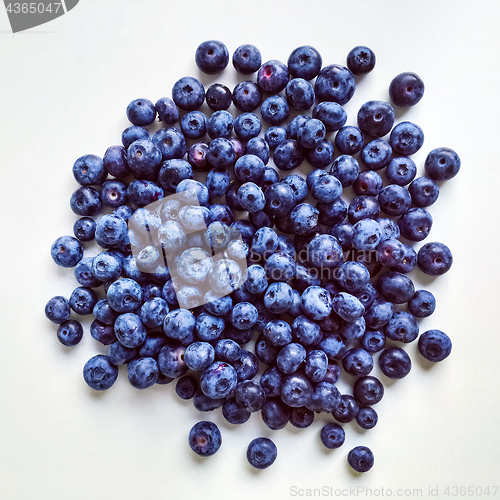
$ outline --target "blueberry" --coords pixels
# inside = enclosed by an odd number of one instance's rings
[[[350,466],[357,472],[363,473],[366,472],[372,468],[374,463],[374,458],[373,454],[369,448],[362,446],[357,446],[350,451],[348,455],[348,461]]]
[[[316,146],[312,148],[306,149],[304,153],[307,161],[314,167],[318,169],[322,169],[325,168],[332,163],[334,155],[334,151],[333,146],[330,141],[326,140],[321,140]]]
[[[358,112],[357,119],[359,129],[366,135],[377,138],[382,137],[388,133],[393,127],[395,116],[394,110],[389,103],[382,101],[369,101],[362,105],[362,106]]]
[[[332,64],[323,68],[319,73],[316,79],[315,86],[315,91],[317,98],[321,101],[332,101],[342,105],[346,104],[352,97],[355,91],[355,83],[353,75],[349,69],[336,64]]]
[[[116,336],[120,343],[126,347],[133,348],[142,344],[146,337],[146,330],[139,316],[133,313],[124,313],[117,318],[114,324],[114,328]]]
[[[69,301],[65,297],[59,296],[55,296],[48,301],[45,307],[45,314],[47,318],[51,321],[56,324],[60,324],[68,320],[70,315],[70,305]]]
[[[233,91],[233,103],[237,109],[243,112],[251,112],[255,110],[260,106],[262,99],[261,89],[252,81],[245,81],[237,84]]]
[[[216,408],[222,407],[226,400],[225,398],[215,399],[210,398],[205,395],[201,390],[197,390],[193,398],[193,406],[199,411],[203,411],[203,412],[216,410]]]
[[[301,203],[294,208],[290,214],[293,226],[294,232],[299,235],[306,236],[314,234],[318,226],[319,210],[307,203]]]
[[[207,159],[213,167],[226,167],[234,164],[236,160],[236,156],[234,148],[232,144],[228,139],[224,138],[216,138],[210,142],[206,155]]]
[[[416,166],[412,159],[405,157],[400,157],[396,158],[393,158],[387,167],[386,172],[387,178],[391,184],[396,184],[403,186],[411,182],[415,177],[417,170]]]
[[[365,310],[364,307],[358,299],[352,295],[345,292],[340,292],[333,297],[332,307],[336,314],[337,314],[344,320],[352,323],[363,315]]]
[[[261,54],[258,48],[253,45],[249,44],[245,44],[238,47],[233,54],[232,61],[234,68],[240,73],[246,75],[251,74],[255,72],[260,68],[261,64]]]
[[[169,125],[176,123],[179,119],[179,110],[176,104],[170,99],[166,97],[158,99],[155,105],[155,110],[158,116],[159,121]]]
[[[183,227],[188,231],[197,231],[205,229],[210,220],[210,212],[208,208],[199,206],[185,206],[180,209],[179,214],[179,220]]]
[[[249,212],[256,212],[264,209],[266,202],[264,195],[261,189],[255,183],[251,182],[246,182],[239,187],[238,194],[238,199],[241,206]]]
[[[96,319],[91,323],[90,328],[90,333],[93,338],[99,342],[104,345],[109,345],[115,343],[117,340],[116,335],[114,329],[114,324],[105,324],[101,322]]]
[[[118,257],[109,252],[103,252],[94,257],[91,270],[94,278],[100,281],[109,281],[117,279],[121,273],[123,268],[122,260]]]
[[[210,75],[216,74],[222,72],[228,64],[229,60],[229,54],[226,46],[222,42],[215,40],[206,41],[199,45],[196,51],[195,60],[197,67],[203,72]]]
[[[280,396],[283,402],[291,407],[299,407],[306,406],[311,399],[313,392],[313,387],[308,378],[300,373],[293,373],[285,376],[282,382],[280,393]]]
[[[413,106],[419,102],[423,96],[425,87],[423,82],[417,74],[409,72],[405,72],[396,76],[391,82],[389,89],[389,94],[391,99],[397,106],[406,107]]]
[[[75,214],[82,216],[93,216],[98,214],[101,210],[102,204],[99,192],[90,187],[81,187],[72,194],[70,201],[70,207]]]
[[[274,95],[265,99],[261,106],[261,114],[264,121],[274,126],[282,124],[289,116],[289,107],[287,101],[282,97],[278,95]]]
[[[94,307],[98,301],[97,295],[91,288],[83,287],[77,287],[72,293],[69,300],[69,304],[72,310],[76,313],[82,315],[88,315],[92,313]]]
[[[261,124],[259,118],[253,113],[242,113],[235,119],[234,124],[234,128],[235,132],[240,139],[244,140],[248,140],[254,137],[258,136],[261,130]]]
[[[127,368],[129,381],[132,386],[138,389],[145,389],[153,385],[157,382],[159,373],[157,361],[150,357],[144,357],[132,361],[129,363]]]
[[[234,398],[228,398],[224,404],[222,408],[222,413],[227,422],[237,425],[245,423],[250,418],[251,414],[247,410],[243,408],[236,402]]]
[[[266,211],[272,215],[277,216],[281,216],[289,214],[296,204],[295,194],[292,188],[288,184],[282,183],[276,183],[272,185],[265,191],[266,205]]]
[[[113,210],[113,215],[115,215],[122,218],[123,219],[128,223],[135,211],[133,208],[127,205],[123,205]]]
[[[355,399],[348,395],[342,395],[340,402],[337,407],[333,411],[333,416],[338,422],[343,423],[347,423],[353,421],[357,416],[359,412],[359,406]]]
[[[403,215],[408,211],[411,205],[411,197],[407,189],[398,185],[387,185],[381,192],[378,197],[379,204],[382,211],[391,216]]]
[[[410,245],[402,244],[404,253],[403,259],[399,262],[391,266],[390,268],[392,271],[396,271],[402,273],[408,273],[412,271],[416,267],[417,263],[417,254],[413,248]]]
[[[373,368],[373,358],[368,352],[361,348],[354,348],[347,351],[342,359],[342,362],[344,370],[351,375],[356,376],[365,376],[369,374]]]
[[[96,355],[85,364],[83,371],[84,380],[93,390],[105,390],[110,388],[115,381],[118,375],[118,370],[116,366],[112,364],[107,356],[103,355]]]
[[[356,343],[363,335],[366,329],[366,323],[364,317],[360,317],[352,322],[342,320],[338,328],[338,332],[346,343]]]
[[[336,135],[335,140],[335,145],[341,154],[348,155],[352,155],[360,151],[363,146],[364,142],[364,137],[362,131],[357,127],[349,126],[345,126],[340,129]]]
[[[275,281],[286,281],[293,278],[295,276],[296,268],[296,263],[292,257],[281,252],[277,252],[272,255],[266,260],[265,267],[266,272],[269,278]]]
[[[338,265],[342,257],[342,249],[337,240],[333,236],[326,234],[321,234],[314,237],[309,244],[307,257],[309,264],[311,264],[319,269],[332,269]]]
[[[264,422],[269,428],[273,430],[277,430],[281,429],[285,427],[289,420],[290,412],[290,408],[279,399],[268,399],[262,407],[261,411],[261,415]]]
[[[236,371],[238,380],[239,381],[252,379],[257,373],[258,369],[258,361],[254,354],[247,350],[242,349],[240,355],[237,360],[232,363]],[[250,340],[253,335],[253,331],[249,330],[250,333],[251,331]],[[239,334],[243,331],[237,330]]]
[[[352,246],[357,249],[365,251],[375,249],[380,242],[381,236],[379,223],[372,219],[363,219],[354,224],[352,234]]]
[[[128,163],[135,177],[140,178],[144,176],[153,175],[157,173],[162,159],[162,151],[155,145],[156,139],[154,136],[152,141],[148,139],[144,140],[139,140],[132,143],[128,149],[127,156]]]
[[[341,129],[344,125],[347,119],[347,114],[343,107],[339,104],[334,102],[320,102],[313,110],[312,115],[313,119],[318,119],[323,122],[328,132],[333,132]]]
[[[274,346],[261,334],[257,339],[255,343],[255,353],[258,360],[267,365],[275,365],[277,357],[279,351],[278,347]]]
[[[329,360],[327,368],[327,372],[323,380],[323,381],[328,382],[332,384],[334,384],[339,380],[341,372],[341,368],[340,367],[335,361]]]
[[[172,91],[173,100],[178,107],[187,111],[192,111],[198,109],[203,104],[205,97],[205,91],[203,85],[196,79],[192,77],[183,77],[174,84]]]
[[[234,390],[234,397],[237,404],[251,413],[255,412],[261,409],[266,399],[265,393],[259,383],[252,380],[243,380],[238,382]]]
[[[401,263],[405,255],[405,249],[403,244],[399,241],[395,239],[388,239],[381,242],[377,247],[377,256],[378,260],[381,264],[386,266],[391,269]]]
[[[182,159],[187,151],[186,141],[184,136],[176,127],[158,130],[153,136],[151,140],[161,153],[161,157],[164,161],[174,159]]]
[[[135,180],[128,185],[127,192],[127,196],[130,202],[139,207],[144,207],[164,197],[163,189],[154,182],[145,180]]]
[[[265,469],[272,465],[275,461],[277,456],[277,448],[273,441],[264,437],[260,437],[251,441],[247,449],[247,460],[252,466],[258,469]]]
[[[420,270],[426,274],[433,276],[441,275],[447,272],[451,267],[453,260],[452,254],[449,248],[445,244],[436,242],[428,243],[419,249],[417,263]]]
[[[152,124],[155,120],[156,116],[156,112],[155,107],[153,103],[147,99],[140,98],[132,101],[127,107],[126,111],[127,117],[132,124],[138,126],[146,126]]]
[[[429,212],[423,208],[410,208],[401,218],[398,222],[402,236],[412,241],[421,241],[427,237],[432,227],[433,219]]]
[[[293,78],[302,78],[306,80],[310,80],[317,76],[322,66],[322,60],[321,56],[317,50],[310,46],[302,46],[295,49],[290,55],[287,63],[290,73]]]
[[[288,67],[280,61],[275,60],[271,60],[263,64],[262,64],[257,73],[257,85],[263,90],[270,93],[277,94],[285,88],[289,79],[289,74]]]
[[[382,191],[383,187],[383,181],[380,175],[376,172],[372,170],[364,171],[359,173],[357,178],[353,184],[353,189],[357,195],[365,195],[376,196]]]
[[[178,378],[184,375],[188,369],[184,361],[184,356],[186,348],[182,346],[175,346],[167,344],[163,347],[158,355],[158,367],[162,374],[168,377],[174,378]]]
[[[371,72],[375,66],[376,58],[374,52],[369,48],[365,46],[356,46],[351,50],[347,56],[347,65],[350,71],[355,75],[365,74]]]
[[[125,221],[119,217],[111,214],[102,216],[97,223],[95,237],[99,244],[101,242],[108,246],[114,245],[123,240],[127,234],[127,225]]]
[[[200,387],[205,395],[213,399],[217,399],[226,397],[235,389],[237,382],[237,373],[233,366],[221,361],[215,362],[204,370],[201,376],[200,383]]]
[[[194,342],[187,347],[184,356],[184,360],[188,368],[194,371],[202,371],[209,367],[214,362],[215,356],[215,351],[212,345],[207,342]]]
[[[408,303],[408,308],[411,314],[419,318],[429,317],[434,311],[436,306],[436,300],[433,294],[426,290],[417,290],[411,300]]]
[[[360,344],[363,349],[371,354],[375,353],[379,351],[384,347],[386,338],[383,332],[379,331],[367,330],[360,339]],[[337,380],[340,372],[339,371],[334,380]]]
[[[319,412],[333,412],[339,403],[341,398],[340,394],[336,386],[328,382],[322,381],[314,386],[314,390],[310,400],[306,405],[308,409]]]
[[[187,375],[177,380],[175,391],[177,395],[182,399],[187,400],[192,399],[198,389],[198,383],[196,379],[189,375]]]
[[[390,135],[390,143],[393,149],[398,153],[404,155],[411,155],[417,152],[422,147],[424,140],[424,135],[422,129],[417,125],[411,122],[405,121],[395,126]]]
[[[270,284],[264,296],[264,303],[266,308],[273,314],[279,314],[287,311],[293,305],[293,297],[292,288],[286,283],[280,282]]]
[[[409,356],[403,349],[396,347],[388,347],[379,355],[379,365],[381,370],[388,378],[395,379],[400,379],[405,377],[411,370],[411,361]]]
[[[306,375],[312,383],[317,383],[322,381],[326,375],[328,366],[328,357],[323,351],[319,350],[311,350],[307,355],[304,370]]]
[[[413,315],[404,311],[396,311],[384,328],[386,336],[390,340],[408,343],[413,341],[417,338],[419,331],[418,323]]]
[[[185,309],[175,309],[167,314],[164,320],[163,329],[167,337],[183,342],[186,339],[190,338],[194,331],[195,323],[195,317],[191,312]]]
[[[124,148],[128,150],[128,149],[132,143],[138,140],[149,140],[150,138],[148,131],[141,127],[133,125],[129,127],[124,130],[121,137]],[[117,162],[117,167],[121,170],[125,171],[125,166],[129,167],[128,166],[128,161],[125,155],[125,165],[122,165],[122,159],[115,157],[112,161]],[[125,174],[120,177],[125,177]],[[128,169],[128,173],[131,171]]]
[[[370,170],[379,170],[387,166],[391,162],[392,149],[390,145],[385,141],[381,139],[375,139],[367,144],[361,151],[360,158],[363,164]]]
[[[314,419],[314,412],[304,407],[297,408],[292,408],[290,412],[289,420],[291,424],[295,427],[300,428],[307,428],[313,423]]]
[[[343,445],[345,438],[345,432],[343,428],[338,424],[334,423],[328,423],[323,426],[320,433],[320,438],[324,446],[329,449],[336,449]]]
[[[363,429],[372,429],[377,424],[378,420],[378,414],[373,408],[369,407],[361,407],[356,420],[359,426]]]
[[[202,421],[195,424],[190,431],[188,441],[189,445],[194,452],[203,457],[214,455],[220,448],[222,441],[222,437],[220,431],[215,423],[207,421]]]
[[[144,342],[138,350],[139,357],[150,357],[157,358],[162,348],[167,344],[167,340],[165,336],[151,336],[155,334],[152,334],[147,336]]]
[[[142,297],[142,289],[138,283],[128,278],[123,278],[112,283],[108,289],[107,294],[107,299],[112,309],[119,313],[130,312],[134,310],[140,305]]]
[[[59,324],[57,331],[57,337],[60,342],[64,345],[68,347],[74,346],[78,344],[81,340],[83,336],[83,328],[80,322],[74,320],[68,319]]]
[[[435,181],[446,181],[451,179],[456,176],[460,169],[461,161],[456,152],[449,148],[441,147],[433,150],[429,153],[425,161],[425,170],[428,177]]]
[[[254,305],[248,302],[242,302],[235,305],[231,312],[231,322],[234,327],[241,330],[245,330],[254,326],[257,321],[258,316],[258,312]]]
[[[378,298],[378,293],[374,286],[370,282],[361,290],[352,294],[357,298],[365,308],[365,310],[372,305],[374,301]]]
[[[287,126],[287,130],[288,138],[291,139],[295,140],[297,139],[297,135],[298,129],[301,125],[310,119],[311,119],[311,117],[306,115],[298,115],[291,120],[290,121]]]
[[[268,322],[263,331],[264,338],[270,342],[272,346],[281,347],[288,345],[292,340],[292,332],[291,328],[289,324],[282,320],[272,320]]]
[[[236,176],[242,183],[247,182],[251,182],[260,185],[264,177],[266,168],[262,160],[257,156],[250,154],[246,154],[238,159],[235,164],[234,171]]]
[[[164,299],[159,297],[155,297],[147,301],[142,305],[140,315],[141,320],[146,327],[151,328],[159,327],[163,326],[163,323],[166,315],[169,311],[168,304]]]
[[[304,347],[300,344],[296,343],[289,343],[282,348],[279,352],[276,362],[278,367],[282,372],[286,374],[290,374],[296,372],[305,360],[306,356],[306,352]]]
[[[73,174],[77,182],[82,186],[86,186],[102,184],[107,176],[107,172],[103,164],[103,160],[99,157],[95,155],[84,155],[76,160],[73,166]]]
[[[358,292],[364,289],[370,280],[370,275],[368,270],[363,263],[355,261],[347,261],[340,266],[337,276],[340,285],[349,292]]]
[[[318,344],[322,338],[322,333],[318,323],[304,315],[300,315],[292,322],[292,329],[293,339],[305,346],[310,346]]]
[[[222,138],[228,138],[231,133],[233,129],[233,123],[234,121],[232,115],[228,112],[224,110],[220,110],[213,113],[208,120],[207,125],[207,133],[211,139]]]
[[[301,300],[301,306],[305,315],[314,320],[318,320],[325,319],[332,312],[332,299],[329,293],[324,288],[317,286],[310,286],[302,293]]]
[[[443,360],[449,356],[452,348],[452,343],[449,337],[443,332],[439,330],[430,330],[423,333],[420,337],[418,343],[418,349],[421,355],[426,359],[433,362],[438,362]]]
[[[206,94],[206,101],[208,105],[213,111],[226,110],[229,108],[232,102],[232,94],[229,88],[224,85],[217,83],[215,83],[208,88]]]
[[[439,198],[439,186],[435,181],[426,177],[419,177],[412,182],[408,188],[414,205],[418,207],[429,207]]]
[[[106,151],[103,158],[103,166],[109,174],[116,178],[124,178],[130,173],[130,169],[128,165],[126,149],[122,146],[110,146]],[[145,139],[149,138],[148,132],[138,127],[130,127],[133,129],[141,129],[144,133],[139,135],[138,139]]]
[[[356,380],[353,387],[353,396],[359,404],[370,406],[380,402],[384,394],[384,388],[380,380],[372,376],[363,376]]]
[[[297,139],[300,145],[305,148],[312,148],[318,145],[324,139],[326,132],[325,126],[322,121],[313,118],[305,122],[298,128],[297,135]]]
[[[247,142],[246,149],[246,154],[250,154],[258,156],[264,163],[266,165],[268,164],[270,157],[270,150],[268,145],[264,138],[260,137],[254,137]]]
[[[283,144],[287,139],[287,132],[285,127],[281,126],[272,126],[267,129],[265,133],[265,139],[271,149],[274,149],[281,144]]]
[[[303,153],[299,143],[295,140],[291,139],[284,142],[275,148],[273,160],[277,168],[284,171],[292,170],[298,167],[303,162]]]
[[[341,183],[343,187],[347,187],[353,185],[358,177],[359,173],[359,165],[356,159],[349,155],[341,155],[334,160],[329,173],[337,178]]]
[[[205,135],[206,131],[206,118],[204,114],[199,111],[192,111],[183,116],[181,123],[181,130],[185,137],[192,139],[197,139]]]
[[[390,272],[383,275],[378,279],[377,286],[379,292],[383,298],[396,304],[402,304],[408,302],[413,296],[415,292],[414,285],[410,278],[398,272]]]
[[[289,104],[297,110],[301,111],[310,109],[314,102],[315,98],[314,89],[312,85],[304,79],[300,78],[294,78],[288,82],[285,90],[286,98]]]

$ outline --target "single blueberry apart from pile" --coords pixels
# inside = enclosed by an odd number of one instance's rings
[[[210,456],[216,453],[219,449],[222,443],[222,437],[219,429],[215,423],[208,421],[202,421],[195,424],[190,430],[188,440],[189,445],[194,452],[203,457]]]
[[[211,75],[219,73],[225,69],[229,60],[229,54],[226,46],[222,42],[215,40],[206,41],[199,45],[196,51],[195,57],[195,61],[199,69],[205,73]]]
[[[417,74],[409,72],[405,72],[396,76],[391,82],[389,89],[389,94],[391,99],[397,106],[404,107],[413,106],[419,102],[423,96],[425,88],[423,81]]]
[[[348,455],[348,462],[351,467],[357,472],[363,473],[369,471],[373,467],[374,461],[374,456],[370,449],[364,446],[357,446],[350,451]]]
[[[277,457],[277,448],[273,441],[268,438],[260,437],[251,441],[247,449],[247,460],[252,466],[258,469],[263,469],[267,468],[273,464]]]
[[[439,362],[449,356],[452,348],[452,343],[449,337],[443,332],[439,330],[430,330],[423,333],[420,337],[418,343],[418,349],[421,355],[426,359],[433,362]]]
[[[374,52],[369,48],[365,46],[357,46],[348,53],[347,59],[347,65],[351,72],[356,75],[364,74],[368,73],[373,70],[375,66],[376,58]]]

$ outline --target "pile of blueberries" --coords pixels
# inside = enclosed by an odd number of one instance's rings
[[[122,146],[110,146],[102,157],[83,155],[73,166],[74,177],[81,186],[71,196],[70,207],[79,218],[74,225],[74,235],[56,239],[50,252],[57,265],[72,268],[79,285],[68,299],[58,296],[49,300],[44,313],[58,326],[57,337],[65,346],[74,346],[82,339],[83,326],[69,314],[96,316],[89,329],[93,338],[110,348],[107,355],[97,355],[86,363],[83,373],[86,383],[95,390],[109,389],[117,378],[119,365],[127,364],[129,382],[139,390],[176,380],[176,393],[204,413],[221,407],[224,418],[231,424],[243,424],[258,410],[267,427],[277,431],[289,422],[300,429],[312,424],[316,412],[330,412],[335,420],[322,428],[320,437],[326,448],[339,448],[346,438],[341,424],[355,420],[363,430],[375,427],[378,418],[373,406],[383,398],[384,384],[371,374],[376,352],[381,372],[390,379],[401,379],[409,373],[412,361],[401,345],[418,340],[418,352],[429,361],[441,361],[451,353],[451,341],[443,331],[429,330],[419,336],[418,319],[432,315],[436,300],[430,291],[416,289],[407,274],[417,267],[431,277],[450,270],[453,255],[445,244],[430,241],[416,252],[410,244],[426,239],[433,222],[427,208],[439,198],[439,183],[455,177],[461,162],[454,150],[441,147],[430,152],[425,161],[426,176],[418,177],[412,155],[422,147],[425,136],[419,126],[406,120],[394,126],[395,112],[390,102],[370,101],[360,106],[356,126],[346,126],[347,114],[343,107],[355,93],[355,75],[367,74],[375,67],[375,55],[368,47],[358,46],[347,55],[347,67],[335,64],[322,67],[322,56],[310,45],[294,49],[286,64],[273,59],[263,64],[257,47],[244,44],[233,53],[233,67],[244,76],[257,72],[256,78],[238,84],[232,91],[217,82],[206,91],[199,79],[183,77],[174,84],[171,98],[132,100],[126,111],[132,125],[122,132]],[[394,106],[407,107],[419,103],[425,86],[415,73],[401,73],[390,82],[389,95]],[[227,47],[219,41],[206,41],[197,48],[195,59],[200,71],[213,75],[222,72],[230,62]],[[221,445],[221,432],[213,422],[201,421],[190,430],[189,446],[202,457],[214,454]],[[255,468],[266,468],[276,460],[277,450],[271,439],[259,437],[248,446],[247,459]],[[353,469],[363,473],[373,467],[373,453],[360,445],[349,452],[348,460]],[[353,379],[352,394],[341,394],[336,386],[342,370]],[[103,250],[96,257],[84,257],[82,243],[94,240]],[[285,174],[305,161],[312,167],[307,177]],[[166,125],[151,137],[146,128],[157,118]],[[356,195],[348,205],[341,196],[349,186]],[[312,108],[312,116],[300,113],[287,123],[291,108],[302,113]],[[213,112],[209,117],[199,110],[205,102]],[[235,118],[226,110],[232,105],[241,113]],[[200,290],[201,281],[209,282],[211,290]],[[185,282],[173,276],[174,266]],[[257,333],[254,350],[248,348]],[[259,367],[266,368],[258,380]]]

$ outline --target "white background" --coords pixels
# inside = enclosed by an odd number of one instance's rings
[[[430,487],[439,487],[439,499],[447,486],[491,487],[500,483],[499,378],[499,167],[498,163],[499,3],[495,1],[303,1],[271,2],[82,0],[73,11],[50,23],[13,36],[4,9],[0,8],[1,229],[0,499],[214,499],[289,498],[293,488],[390,488],[394,497],[399,489],[421,488],[426,498]],[[346,53],[357,44],[369,45],[378,56],[375,70],[359,82],[358,91],[346,108],[352,125],[359,105],[370,99],[387,99],[389,81],[401,71],[416,71],[426,83],[425,96],[417,107],[397,116],[417,122],[425,130],[425,145],[415,157],[420,175],[426,154],[437,146],[453,147],[463,160],[460,175],[442,186],[440,198],[430,210],[435,220],[429,240],[446,242],[456,258],[450,273],[434,280],[412,273],[418,288],[427,287],[438,297],[436,314],[421,322],[421,331],[439,327],[453,339],[453,355],[435,367],[418,360],[415,344],[407,346],[415,365],[406,379],[386,384],[386,396],[376,408],[380,418],[376,428],[366,433],[346,424],[347,441],[342,448],[329,452],[319,442],[319,430],[327,415],[305,430],[269,431],[256,414],[242,427],[226,425],[219,411],[202,415],[174,394],[174,384],[139,391],[129,386],[123,368],[115,385],[105,393],[93,393],[83,382],[82,368],[87,359],[106,350],[90,337],[86,320],[84,341],[73,349],[64,348],[56,339],[56,327],[43,317],[45,302],[54,295],[69,295],[76,285],[71,270],[58,269],[49,256],[50,245],[59,235],[70,234],[75,217],[67,202],[76,185],[70,170],[76,158],[89,152],[102,156],[109,145],[119,144],[121,132],[127,125],[125,107],[132,99],[170,96],[173,83],[183,75],[199,76],[193,57],[197,45],[208,38],[224,40],[231,54],[238,45],[251,42],[260,48],[264,60],[275,58],[284,61],[295,47],[310,44],[321,52],[324,64],[345,62]],[[223,432],[223,444],[216,456],[200,460],[187,446],[187,433],[196,420],[213,419]],[[246,462],[245,453],[249,440],[261,435],[271,437],[278,445],[278,459],[270,469],[255,472]],[[346,460],[347,451],[357,445],[368,445],[375,453],[375,467],[363,476],[351,473]],[[237,80],[231,65],[218,79],[232,88]],[[204,77],[208,85],[216,78]]]

